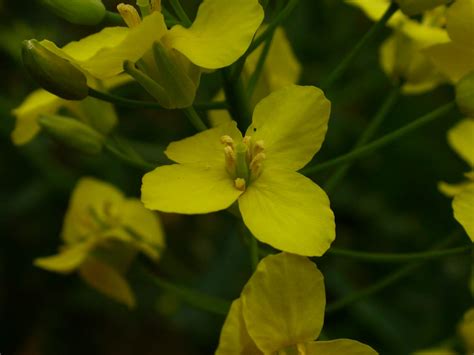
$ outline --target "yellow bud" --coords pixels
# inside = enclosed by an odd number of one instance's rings
[[[461,112],[470,117],[474,117],[474,71],[471,71],[460,80],[456,85],[456,101],[459,108]]]
[[[88,91],[87,80],[84,74],[67,60],[57,55],[44,47],[36,39],[23,41],[22,54],[22,59],[25,67],[38,84],[48,91],[62,98],[70,100],[81,100],[88,96]]]
[[[409,16],[417,15],[441,5],[446,4],[451,0],[396,0],[400,8],[403,13]]]
[[[83,123],[74,119],[57,115],[43,115],[37,120],[42,129],[56,139],[69,146],[86,153],[92,154],[96,154],[101,151],[104,139],[99,133]]]
[[[101,22],[105,16],[106,12],[105,7],[100,0],[42,0],[42,3],[58,16],[74,24],[91,25],[95,25]]]

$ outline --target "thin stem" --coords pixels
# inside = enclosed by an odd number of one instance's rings
[[[157,103],[152,101],[145,101],[129,99],[125,98],[115,95],[95,90],[96,89],[89,88],[89,95],[92,97],[121,106],[132,108],[141,108],[166,109]],[[199,103],[195,104],[196,109],[203,110],[220,110],[227,109],[227,104],[223,101],[215,101],[217,102]]]
[[[465,246],[442,250],[437,250],[424,252],[404,253],[384,253],[364,252],[345,249],[332,247],[326,253],[330,255],[341,256],[350,258],[365,262],[400,263],[411,261],[417,261],[435,259],[455,255],[468,253],[471,249],[471,245]]]
[[[224,84],[224,90],[227,101],[229,106],[229,112],[235,121],[237,121],[241,130],[244,131],[250,123],[251,119],[251,115],[248,101],[244,90],[242,81],[240,77],[236,79],[232,79],[232,74],[229,68],[225,68],[222,72]]]
[[[110,11],[106,11],[105,15],[102,21],[102,24],[107,25],[119,26],[123,26],[126,24],[125,23],[122,17],[117,13]]]
[[[305,175],[309,175],[336,165],[349,162],[360,158],[403,137],[407,134],[437,119],[442,117],[456,107],[456,105],[454,101],[440,107],[408,124],[368,144],[353,150],[348,153],[323,163],[310,166],[301,170],[300,172]]]
[[[150,13],[150,5],[149,0],[137,0],[136,3],[140,10],[140,11],[142,18],[148,16]]]
[[[178,17],[185,27],[190,27],[192,23],[191,21],[184,10],[179,0],[168,0],[171,5],[174,11]]]
[[[109,152],[124,162],[130,165],[141,169],[145,171],[149,171],[155,168],[156,166],[152,164],[147,162],[142,158],[135,152],[131,153],[132,151],[130,146],[126,150],[121,148],[118,144],[116,139],[111,138],[105,141],[104,146],[108,152]]]
[[[393,87],[389,94],[371,121],[366,129],[355,144],[354,149],[359,148],[371,140],[389,113],[395,105],[400,95],[400,86]],[[348,163],[341,166],[334,172],[323,186],[325,191],[329,194],[331,194],[336,186],[345,176],[352,164]]]
[[[329,75],[320,85],[323,90],[325,90],[334,84],[341,76],[347,69],[352,62],[358,55],[361,51],[380,31],[395,12],[397,11],[398,7],[394,1],[390,5],[384,14],[370,29],[361,39],[349,53]]]
[[[191,107],[185,108],[184,107],[183,111],[190,122],[198,131],[203,131],[207,129],[207,127],[202,120],[192,105]]]
[[[264,46],[258,60],[255,70],[250,77],[247,84],[247,100],[250,100],[253,94],[255,89],[263,70],[265,62],[269,52],[272,42],[274,31],[272,35],[267,38]]]
[[[133,270],[142,280],[156,286],[160,289],[171,293],[184,302],[193,307],[208,312],[223,316],[227,315],[230,306],[230,302],[219,298],[208,295],[192,289],[187,288],[183,286],[174,284],[161,278],[153,273],[142,265],[135,264]]]

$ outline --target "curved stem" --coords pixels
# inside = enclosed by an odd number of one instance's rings
[[[199,131],[203,131],[207,129],[207,127],[202,120],[192,105],[191,107],[185,108],[184,107],[183,111],[190,122],[195,128],[195,129]]]
[[[354,147],[356,149],[362,146],[372,139],[376,132],[396,103],[400,94],[400,86],[393,87],[389,94],[363,133],[359,138]],[[351,162],[341,166],[334,172],[323,186],[324,190],[329,194],[331,194],[336,186],[344,177],[351,166]]]
[[[113,137],[106,140],[104,144],[105,149],[112,154],[124,162],[130,165],[141,169],[145,171],[149,171],[155,168],[155,165],[147,162],[142,158],[130,147],[126,149],[121,149],[120,145],[117,143],[117,139],[113,139]]]
[[[239,123],[239,127],[243,133],[249,124],[250,126],[251,118],[251,114],[248,101],[243,86],[242,80],[239,76],[236,80],[232,78],[232,74],[229,68],[225,68],[222,72],[224,84],[224,90],[225,94],[229,107],[229,112],[234,120]]]
[[[398,10],[398,6],[395,2],[391,2],[390,6],[387,9],[383,16],[377,21],[348,54],[320,85],[323,90],[325,90],[334,84],[341,76],[347,69],[352,62],[366,45],[374,38],[385,25],[390,18]]]
[[[184,10],[179,0],[168,0],[171,5],[174,11],[178,17],[185,27],[190,27],[192,23],[191,21]]]
[[[310,175],[314,173],[342,163],[350,162],[366,155],[403,137],[407,134],[443,116],[456,107],[455,101],[453,101],[440,107],[433,111],[398,129],[368,144],[353,150],[348,153],[323,163],[310,166],[301,170],[300,172],[305,175]]]
[[[465,246],[442,250],[436,250],[424,252],[404,253],[384,253],[364,252],[332,247],[327,252],[328,255],[342,256],[366,262],[399,263],[410,261],[428,260],[466,253],[471,250],[471,245]]]
[[[247,100],[251,99],[259,79],[262,73],[266,59],[268,55],[272,43],[274,31],[267,39],[258,60],[256,67],[254,71],[250,77],[247,84]]]

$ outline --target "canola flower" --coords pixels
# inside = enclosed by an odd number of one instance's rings
[[[465,75],[474,69],[474,0],[456,0],[449,8],[447,12],[446,28],[450,39],[449,43],[444,43],[431,46],[425,50],[426,54],[440,70],[444,74],[453,82],[455,83]]]
[[[301,66],[291,47],[291,45],[282,27],[276,27],[260,76],[256,84],[252,96],[248,99],[252,110],[258,102],[272,92],[289,85],[297,83],[301,73]],[[242,74],[244,85],[248,84],[250,78],[257,68],[260,57],[265,49],[265,43],[263,43],[247,57]],[[214,126],[231,120],[230,114],[225,110],[213,110],[208,113],[210,123]],[[216,96],[214,100],[219,101],[225,99],[224,91],[220,91]],[[265,30],[266,26],[261,26],[256,35]]]
[[[448,184],[443,182],[439,184],[440,190],[449,197],[453,197],[452,205],[455,219],[463,226],[470,239],[474,242],[474,119],[464,119],[448,131],[448,141],[452,148],[469,166],[471,170],[465,174],[467,181],[457,184]]]
[[[143,207],[142,203],[138,199],[125,197],[118,189],[111,185],[93,178],[82,178],[74,189],[65,217],[61,235],[64,244],[57,255],[46,257],[36,258],[34,265],[49,271],[67,274],[77,271],[86,282],[104,294],[130,307],[134,306],[135,298],[128,284],[123,275],[138,252],[144,253],[147,257],[156,262],[160,258],[161,252],[165,245],[163,233],[160,221],[153,213]]]
[[[161,166],[143,176],[142,200],[147,209],[186,214],[202,214],[226,209],[237,201],[244,222],[257,239],[280,250],[308,256],[322,255],[329,247],[335,236],[334,216],[329,205],[329,199],[323,190],[311,180],[296,172],[307,164],[321,147],[326,133],[331,104],[317,87],[292,85],[274,92],[262,100],[255,108],[252,122],[243,137],[235,122],[231,121],[169,145],[164,153],[177,164]]]
[[[128,27],[108,27],[99,32],[67,45],[61,50],[53,43],[46,40],[40,42],[43,46],[73,63],[90,77],[105,79],[119,74],[124,71],[124,64],[129,73],[165,108],[181,108],[190,106],[194,100],[202,72],[226,67],[233,63],[246,51],[263,19],[263,10],[257,0],[204,0],[199,7],[195,20],[188,29],[178,24],[168,30],[161,12],[160,1],[154,2],[153,11],[142,19],[131,5],[120,4],[118,8]]]
[[[286,253],[268,256],[261,260],[255,272],[244,287],[239,298],[233,302],[222,329],[216,355],[238,355],[279,354],[317,355],[321,354],[374,355],[378,353],[369,346],[354,340],[346,339],[341,339],[329,341],[315,341],[322,329],[323,325],[325,306],[325,289],[323,276],[314,263],[303,257]]]
[[[386,75],[395,80],[403,80],[402,92],[406,94],[417,94],[426,92],[435,88],[446,80],[424,53],[424,49],[436,44],[448,42],[449,38],[445,29],[443,28],[446,20],[446,6],[440,6],[422,13],[420,21],[409,18],[399,10],[390,18],[387,25],[394,30],[393,34],[386,39],[382,44],[379,51],[380,64]],[[358,7],[371,19],[375,21],[382,17],[391,2],[387,0],[345,0],[348,4]]]

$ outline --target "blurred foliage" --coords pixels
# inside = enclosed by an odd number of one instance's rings
[[[94,32],[97,28],[69,24],[48,12],[36,0],[0,1],[0,60],[2,64],[0,100],[0,175],[0,353],[6,354],[209,354],[215,350],[223,318],[185,307],[168,294],[131,280],[139,296],[139,307],[131,312],[81,283],[77,276],[64,277],[35,268],[31,263],[35,257],[52,254],[59,244],[59,232],[71,188],[80,176],[92,175],[114,183],[131,196],[139,196],[142,172],[124,165],[108,155],[86,156],[66,148],[42,135],[26,146],[14,147],[9,138],[14,122],[10,112],[36,86],[23,70],[19,53],[22,39],[47,38],[62,44]],[[356,163],[330,198],[337,222],[337,238],[335,245],[357,250],[395,252],[423,251],[459,227],[453,219],[449,200],[436,191],[440,179],[452,182],[459,180],[466,167],[447,145],[446,132],[460,116],[454,113]],[[328,338],[352,338],[369,344],[384,354],[403,354],[438,343],[455,335],[456,324],[472,302],[468,290],[469,256],[442,258],[427,263],[407,277],[376,294],[326,317],[324,336]],[[166,278],[227,299],[236,298],[250,274],[250,261],[235,220],[224,213],[200,216],[161,215],[164,222],[169,248],[157,269]],[[317,85],[372,24],[362,13],[336,0],[302,0],[296,10],[284,24],[296,54],[305,69],[300,83]],[[378,66],[378,47],[387,30],[364,50],[340,81],[326,93],[333,105],[328,136],[316,161],[323,161],[349,150],[390,90],[390,83]],[[137,141],[137,146],[149,159],[160,160],[164,146],[171,141],[193,133],[192,127],[179,113],[119,108],[121,133]],[[337,256],[326,255],[317,262],[326,278],[328,303],[375,282],[402,265],[367,264]],[[428,94],[401,98],[379,135],[392,130],[454,98],[452,88],[444,86]],[[217,75],[208,75],[200,89],[199,98],[210,98],[220,83]],[[137,85],[131,85],[118,91],[132,97],[149,99]],[[199,2],[191,0],[182,2],[191,14]],[[316,182],[323,184],[330,171],[317,175]],[[106,1],[109,10],[119,1]]]

